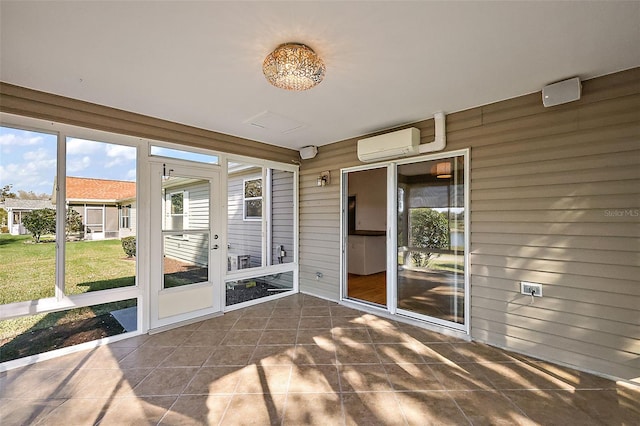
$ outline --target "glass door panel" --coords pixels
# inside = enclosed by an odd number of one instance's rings
[[[153,163],[151,167],[152,179],[152,193],[158,195],[152,198],[151,210],[156,213],[150,218],[152,225],[151,246],[152,250],[150,328],[155,329],[221,311],[222,307],[221,278],[221,255],[223,250],[220,246],[220,213],[217,209],[221,202],[219,187],[219,170],[218,166],[202,167]]]
[[[418,316],[425,316],[451,323],[463,325],[465,321],[465,246],[464,229],[466,209],[465,194],[464,156],[399,165],[397,169],[398,193],[397,209],[398,225],[397,236],[398,246],[397,307],[399,311],[407,311]]]
[[[163,198],[163,220],[162,224],[163,242],[163,289],[186,285],[195,284],[208,281],[209,259],[210,251],[209,244],[210,188],[211,184],[209,180],[178,176],[164,177],[162,184]]]

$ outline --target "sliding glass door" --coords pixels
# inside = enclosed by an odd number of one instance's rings
[[[389,313],[410,317],[446,327],[468,332],[468,239],[467,235],[468,181],[468,150],[438,154],[389,163],[343,170],[343,246],[344,250],[343,299],[385,308]],[[374,242],[368,246],[355,243],[367,239]],[[374,269],[357,268],[374,264]],[[365,183],[358,186],[359,179]]]
[[[465,325],[465,218],[466,214],[464,156],[452,157],[399,165],[397,169],[398,194],[397,201],[397,257],[398,261],[397,276],[397,312],[448,324]]]

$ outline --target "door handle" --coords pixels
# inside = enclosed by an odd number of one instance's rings
[[[215,244],[214,246],[213,244],[212,250],[217,250],[219,247],[219,245]]]

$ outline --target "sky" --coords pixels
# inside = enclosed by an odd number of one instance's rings
[[[17,193],[20,189],[29,192],[51,194],[56,173],[56,135],[21,130],[0,126],[0,187],[7,185],[12,185],[12,192]],[[67,176],[104,179],[135,181],[136,173],[136,147],[105,143],[74,138],[67,138]]]

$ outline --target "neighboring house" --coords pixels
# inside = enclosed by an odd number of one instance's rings
[[[72,177],[66,177],[66,198],[68,207],[76,211],[81,215],[83,226],[79,237],[87,240],[110,239],[122,238],[128,236],[135,235],[136,195],[136,182],[126,181]],[[55,200],[55,189],[51,199]]]
[[[7,212],[9,231],[11,235],[22,235],[30,233],[23,225],[23,218],[32,211],[47,208],[54,209],[54,207],[50,200],[30,200],[11,198],[7,198],[4,203],[4,207]]]

